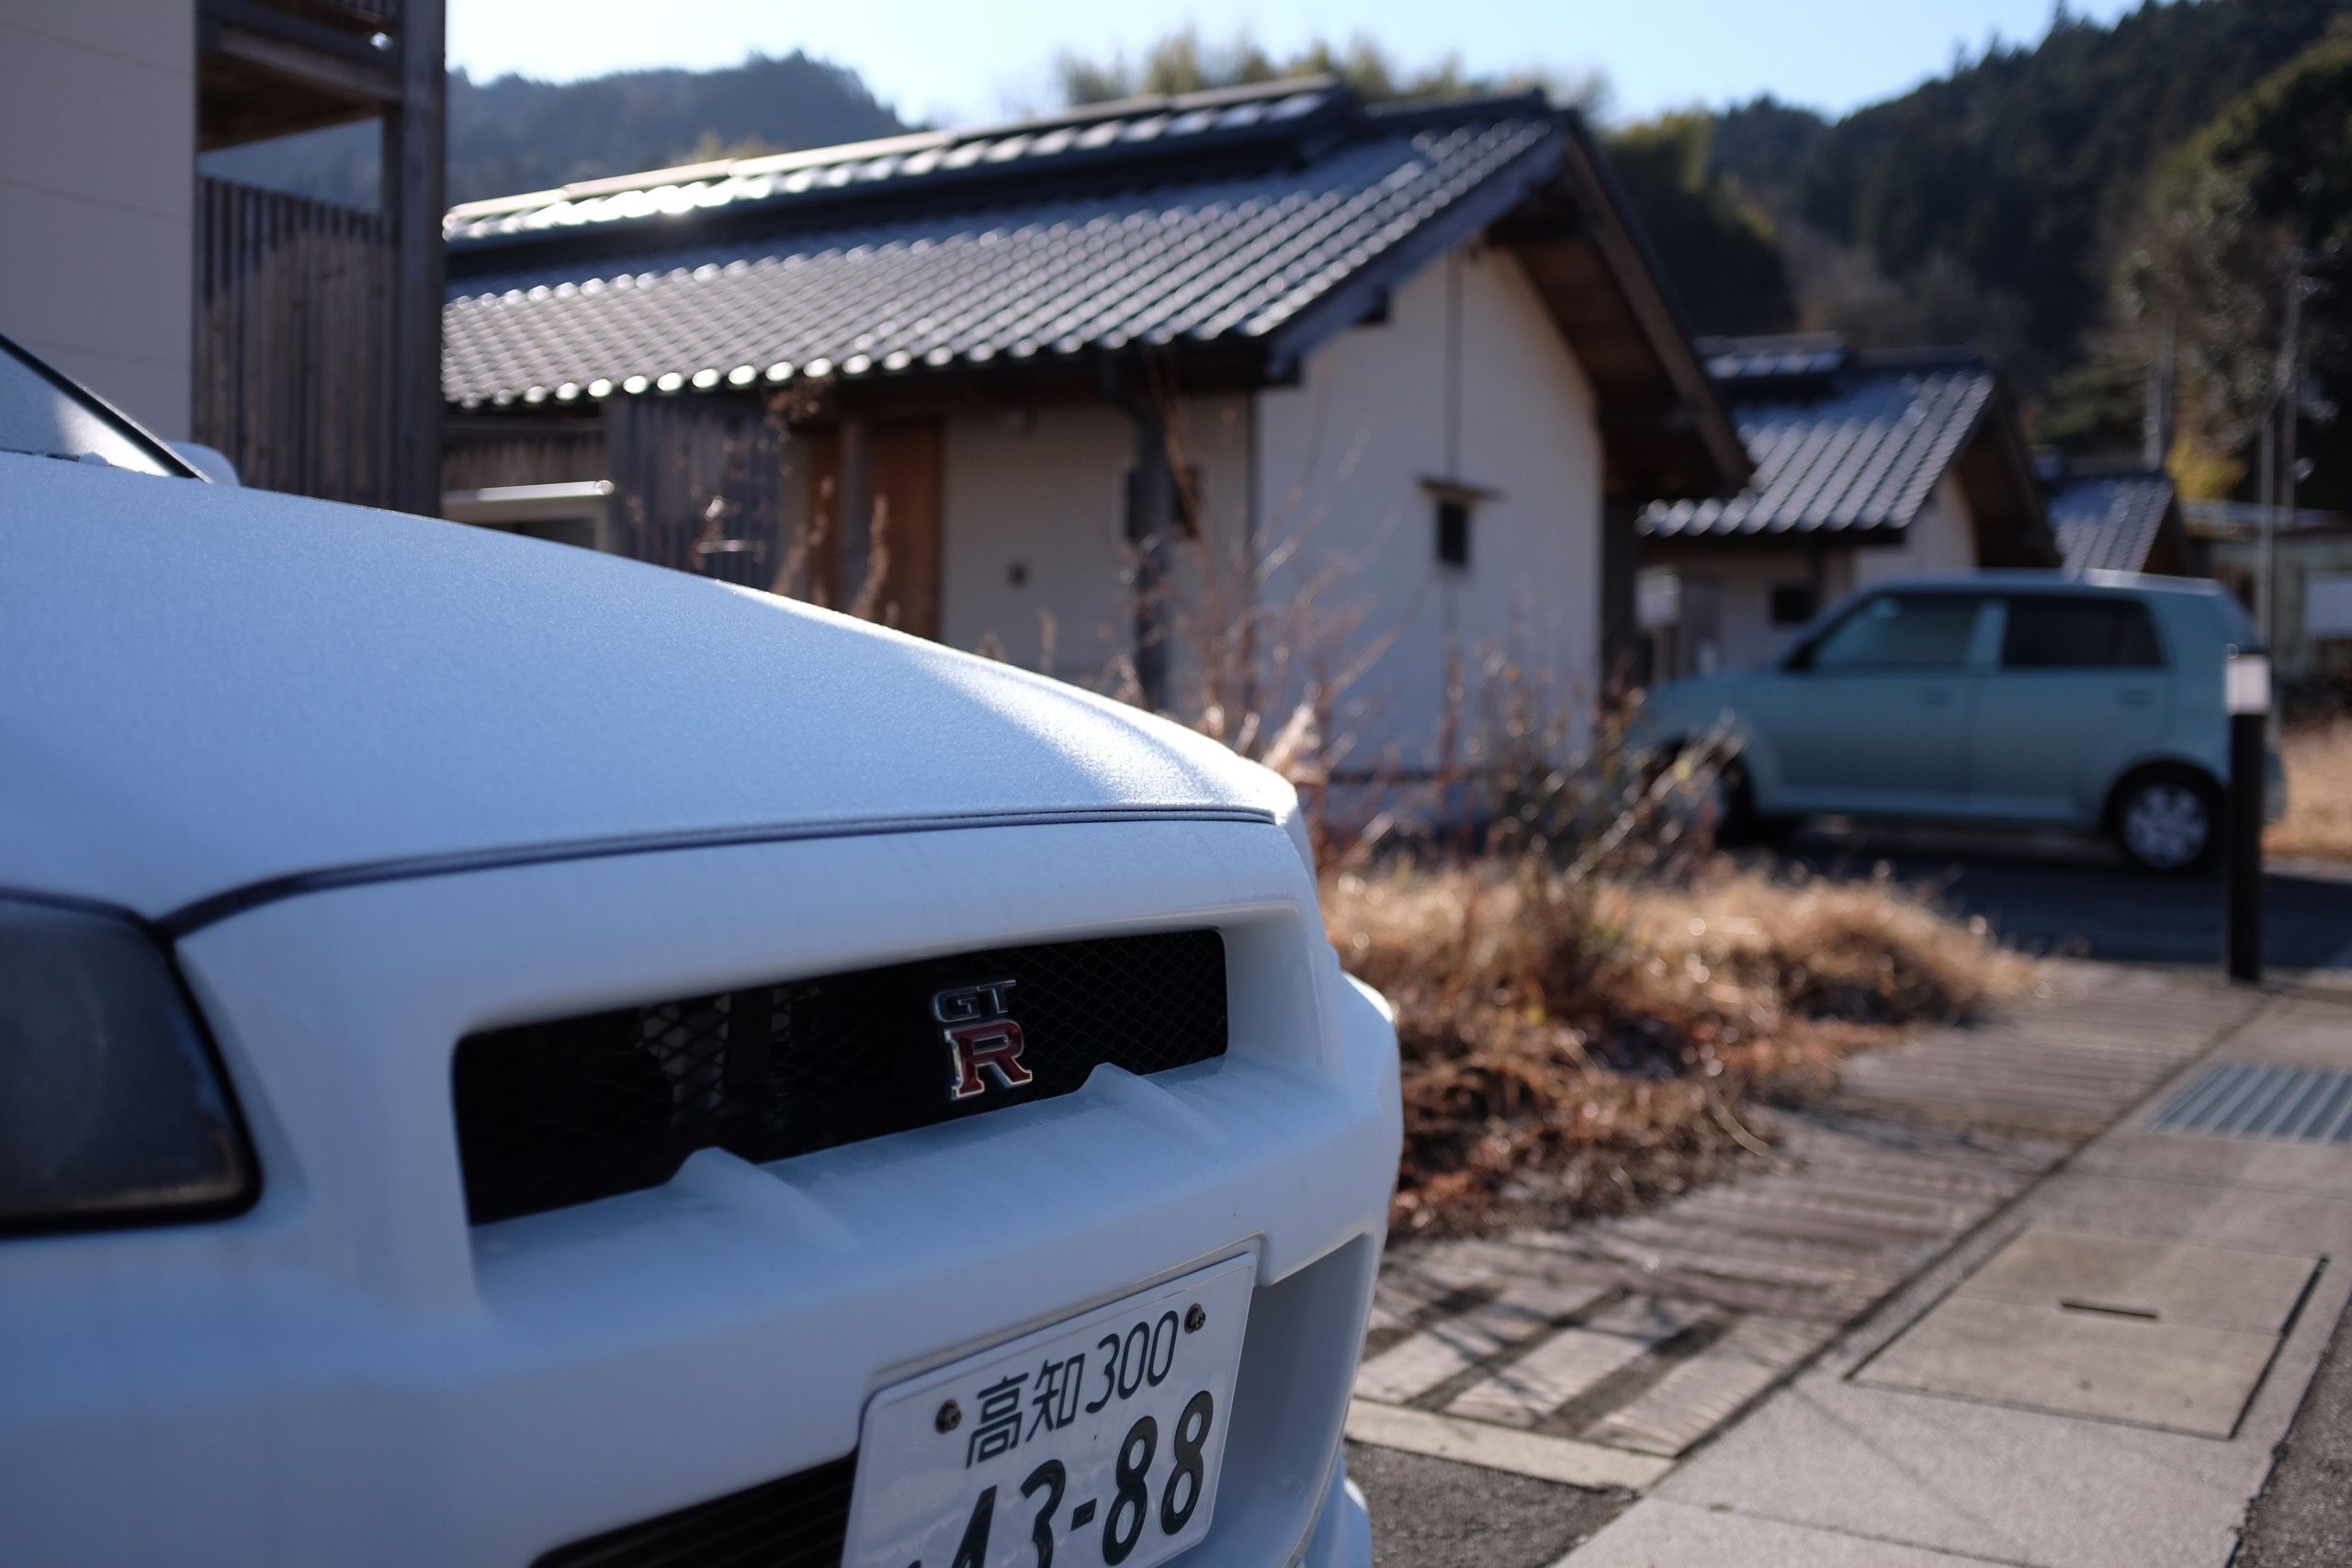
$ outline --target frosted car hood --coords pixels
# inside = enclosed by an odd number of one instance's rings
[[[0,886],[103,899],[156,917],[238,886],[329,868],[583,841],[910,817],[1173,807],[1291,809],[1288,786],[1201,736],[1071,687],[809,607],[613,557],[410,516],[28,457],[0,456]]]

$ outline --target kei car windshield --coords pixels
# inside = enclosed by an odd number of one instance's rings
[[[159,476],[191,477],[191,471],[157,440],[6,339],[0,336],[0,450],[105,464]]]

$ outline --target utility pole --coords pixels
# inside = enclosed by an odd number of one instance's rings
[[[2306,285],[2303,256],[2299,247],[2293,255],[2294,265],[2288,287],[2280,390],[2279,479],[2282,522],[2290,526],[2297,504],[2297,438],[2301,402],[2300,353],[2301,310]],[[2272,626],[2265,627],[2266,641],[2275,649],[2278,633],[2275,606],[2278,593],[2276,534],[2278,524],[2273,524],[2271,543],[2265,564],[2267,574],[2266,595],[2274,606]]]
[[[2269,648],[2273,641],[2273,607],[2275,582],[2275,545],[2277,524],[2275,486],[2276,469],[2275,454],[2278,410],[2275,399],[2264,412],[2258,446],[2258,498],[2259,503],[2258,548],[2255,592],[2257,626],[2263,647]]]
[[[2143,466],[2153,473],[2165,468],[2171,448],[2179,340],[2179,320],[2177,309],[2168,312],[2164,344],[2156,365],[2152,368],[2147,386],[2147,404],[2143,417]]]

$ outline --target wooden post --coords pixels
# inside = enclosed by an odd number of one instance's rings
[[[1641,635],[1636,607],[1636,575],[1639,563],[1638,502],[1618,494],[1613,475],[1603,475],[1599,594],[1600,677],[1603,694],[1622,682],[1643,682],[1650,672],[1640,669]]]
[[[1139,401],[1126,405],[1136,436],[1130,479],[1126,536],[1136,557],[1131,585],[1135,632],[1135,669],[1144,705],[1157,712],[1165,708],[1168,701],[1168,546],[1175,524],[1173,476],[1165,426],[1156,409]]]
[[[444,286],[442,221],[445,201],[445,16],[443,0],[411,0],[403,9],[397,39],[401,56],[401,98],[383,117],[381,197],[395,247],[389,311],[390,321],[392,446],[390,503],[402,510],[437,516],[441,486],[441,322]]]
[[[838,422],[834,523],[838,536],[834,552],[837,572],[834,608],[848,612],[865,597],[871,565],[871,536],[873,522],[872,445],[870,425],[863,416],[843,413]]]

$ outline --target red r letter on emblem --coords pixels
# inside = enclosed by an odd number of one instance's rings
[[[995,1018],[950,1026],[944,1032],[953,1057],[955,1072],[949,1091],[953,1100],[961,1100],[983,1094],[988,1087],[980,1073],[985,1067],[1005,1089],[1026,1087],[1034,1081],[1034,1074],[1020,1062],[1026,1044],[1020,1025],[1009,1018]]]

